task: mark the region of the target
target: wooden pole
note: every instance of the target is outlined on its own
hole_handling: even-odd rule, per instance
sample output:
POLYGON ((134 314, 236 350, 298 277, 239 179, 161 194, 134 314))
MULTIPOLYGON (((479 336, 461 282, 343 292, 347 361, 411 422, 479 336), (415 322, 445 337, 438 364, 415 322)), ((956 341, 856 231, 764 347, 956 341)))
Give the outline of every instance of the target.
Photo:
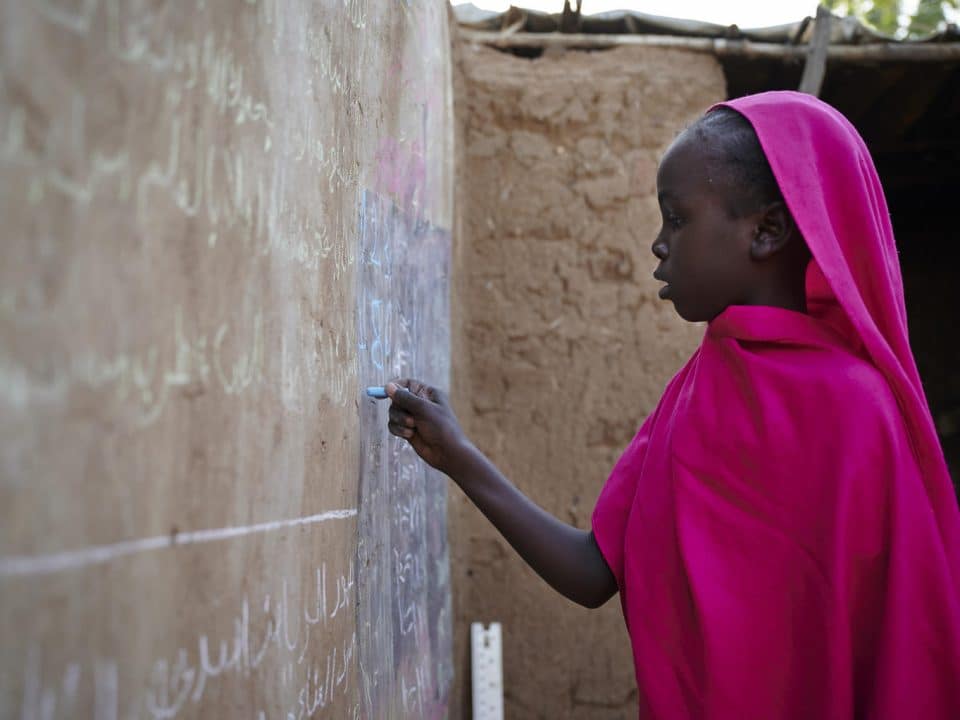
POLYGON ((819 96, 825 74, 830 37, 831 13, 824 6, 820 5, 817 10, 812 41, 810 45, 798 91, 819 96))
MULTIPOLYGON (((460 30, 460 36, 465 42, 506 49, 516 47, 583 49, 596 50, 628 46, 674 48, 707 53, 723 57, 765 58, 803 62, 809 55, 808 45, 787 45, 720 38, 708 38, 653 35, 564 34, 552 33, 515 33, 507 37, 495 32, 460 30)), ((960 42, 944 43, 911 43, 882 42, 862 45, 829 45, 826 55, 827 61, 848 62, 931 62, 960 61, 960 42)))

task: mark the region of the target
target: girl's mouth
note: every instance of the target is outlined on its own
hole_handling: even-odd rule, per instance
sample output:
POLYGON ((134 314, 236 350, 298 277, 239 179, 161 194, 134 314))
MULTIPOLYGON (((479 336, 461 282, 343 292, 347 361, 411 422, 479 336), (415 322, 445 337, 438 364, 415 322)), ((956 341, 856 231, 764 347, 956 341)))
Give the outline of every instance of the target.
POLYGON ((658 297, 661 299, 665 299, 668 297, 671 285, 670 287, 669 283, 662 286, 658 292, 658 297))

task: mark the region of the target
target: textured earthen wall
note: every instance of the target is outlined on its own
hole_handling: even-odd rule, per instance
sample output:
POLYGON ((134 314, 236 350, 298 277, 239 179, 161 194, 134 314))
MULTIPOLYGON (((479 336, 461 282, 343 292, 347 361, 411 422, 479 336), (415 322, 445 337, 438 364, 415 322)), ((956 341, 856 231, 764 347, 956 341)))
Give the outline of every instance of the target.
MULTIPOLYGON (((687 324, 657 298, 650 247, 660 224, 655 195, 655 164, 678 131, 724 94, 724 77, 714 58, 678 51, 636 48, 548 55, 532 60, 455 42, 455 110, 459 132, 453 285, 453 400, 468 434, 522 490, 559 517, 585 529, 608 470, 657 401, 665 384, 699 341, 703 327, 687 324)), ((449 509, 458 687, 450 717, 468 716, 469 623, 475 620, 503 622, 506 713, 511 718, 636 718, 636 691, 628 640, 616 598, 599 611, 582 610, 555 593, 528 568, 457 489, 452 490, 449 509)))

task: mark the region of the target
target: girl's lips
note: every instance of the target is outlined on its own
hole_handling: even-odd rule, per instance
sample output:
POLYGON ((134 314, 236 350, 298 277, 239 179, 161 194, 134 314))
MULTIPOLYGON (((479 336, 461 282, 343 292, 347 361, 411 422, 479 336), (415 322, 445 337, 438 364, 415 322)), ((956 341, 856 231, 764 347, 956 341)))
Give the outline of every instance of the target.
POLYGON ((670 289, 669 283, 662 286, 658 292, 659 298, 664 299, 668 297, 670 289))

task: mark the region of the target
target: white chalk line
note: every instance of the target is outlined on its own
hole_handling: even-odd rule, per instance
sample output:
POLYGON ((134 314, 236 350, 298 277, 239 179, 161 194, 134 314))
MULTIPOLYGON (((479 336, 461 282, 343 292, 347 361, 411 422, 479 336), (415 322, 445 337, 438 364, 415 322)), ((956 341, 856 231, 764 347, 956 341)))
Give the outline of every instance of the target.
POLYGON ((310 525, 331 520, 353 517, 357 515, 357 508, 328 511, 309 516, 266 522, 250 525, 207 529, 174 533, 166 535, 142 538, 44 555, 0 557, 0 578, 33 575, 49 574, 108 562, 117 558, 143 552, 193 544, 211 542, 283 529, 310 525))

